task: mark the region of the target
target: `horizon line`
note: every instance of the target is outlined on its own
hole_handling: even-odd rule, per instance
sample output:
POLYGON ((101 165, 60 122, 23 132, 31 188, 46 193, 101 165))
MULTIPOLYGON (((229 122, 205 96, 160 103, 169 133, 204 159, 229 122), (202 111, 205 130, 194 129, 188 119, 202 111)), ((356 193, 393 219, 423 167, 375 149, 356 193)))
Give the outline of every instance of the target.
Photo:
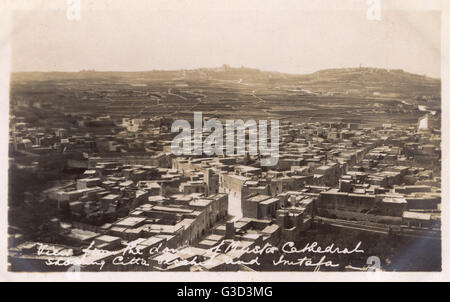
POLYGON ((440 76, 432 76, 428 74, 422 74, 413 72, 400 68, 372 67, 368 66, 346 67, 333 67, 318 69, 312 72, 306 73, 300 73, 277 71, 269 70, 265 70, 254 67, 243 66, 235 67, 228 64, 221 64, 223 65, 212 67, 181 68, 175 69, 160 69, 126 70, 98 70, 94 68, 90 69, 72 70, 47 70, 15 71, 11 71, 10 74, 19 73, 77 73, 86 72, 105 73, 109 72, 114 73, 130 73, 149 72, 166 71, 164 72, 187 71, 193 71, 203 69, 218 69, 226 67, 230 69, 250 69, 257 70, 261 72, 271 73, 275 73, 293 75, 309 75, 318 72, 326 70, 353 69, 377 69, 391 71, 402 71, 406 73, 422 76, 433 79, 442 79, 442 70, 440 76))

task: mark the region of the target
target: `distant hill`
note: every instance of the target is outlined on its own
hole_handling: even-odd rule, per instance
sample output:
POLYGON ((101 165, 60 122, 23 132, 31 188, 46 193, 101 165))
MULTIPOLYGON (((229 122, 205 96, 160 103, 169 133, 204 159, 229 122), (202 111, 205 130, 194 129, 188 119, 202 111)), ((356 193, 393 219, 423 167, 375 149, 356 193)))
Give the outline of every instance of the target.
POLYGON ((252 85, 264 85, 268 88, 283 86, 292 86, 320 93, 328 92, 335 93, 383 96, 393 96, 397 95, 406 96, 415 96, 419 95, 440 96, 441 80, 421 75, 409 73, 402 70, 394 70, 374 68, 348 68, 320 70, 311 74, 301 75, 267 71, 243 67, 239 68, 233 68, 226 65, 216 68, 202 68, 190 70, 180 70, 166 71, 160 70, 136 72, 101 72, 95 71, 65 72, 21 72, 12 74, 12 81, 55 81, 78 80, 122 81, 126 82, 138 80, 143 81, 195 81, 199 80, 210 81, 227 81, 252 85))
POLYGON ((402 70, 395 70, 372 68, 346 68, 342 69, 330 69, 318 71, 305 77, 300 80, 304 86, 312 90, 318 90, 333 91, 345 93, 359 93, 377 96, 410 96, 425 95, 439 97, 441 90, 441 80, 420 75, 409 73, 402 70))

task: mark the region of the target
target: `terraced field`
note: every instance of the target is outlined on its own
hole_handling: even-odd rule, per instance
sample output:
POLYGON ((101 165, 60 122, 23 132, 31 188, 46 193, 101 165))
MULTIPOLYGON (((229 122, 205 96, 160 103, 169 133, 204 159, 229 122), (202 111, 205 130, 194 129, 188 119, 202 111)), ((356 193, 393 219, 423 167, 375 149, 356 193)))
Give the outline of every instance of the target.
MULTIPOLYGON (((319 121, 340 120, 376 124, 388 122, 403 123, 415 123, 422 114, 418 109, 418 105, 428 105, 440 111, 440 80, 411 74, 401 71, 391 71, 375 69, 344 69, 320 71, 310 75, 294 75, 265 72, 251 69, 233 68, 228 70, 158 71, 129 73, 95 72, 65 73, 18 73, 12 75, 11 98, 13 102, 20 101, 31 105, 37 102, 47 104, 48 115, 60 113, 79 115, 109 115, 114 119, 120 120, 124 117, 142 117, 169 116, 173 118, 191 119, 194 111, 200 111, 207 117, 242 119, 281 119, 301 121, 319 121)), ((34 109, 28 109, 33 116, 34 109)))

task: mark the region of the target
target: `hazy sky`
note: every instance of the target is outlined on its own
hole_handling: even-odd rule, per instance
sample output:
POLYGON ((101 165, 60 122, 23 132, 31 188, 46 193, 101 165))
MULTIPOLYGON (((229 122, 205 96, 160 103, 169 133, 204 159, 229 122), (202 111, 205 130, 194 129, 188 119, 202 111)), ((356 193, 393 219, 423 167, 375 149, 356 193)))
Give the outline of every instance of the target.
POLYGON ((12 51, 12 71, 75 71, 86 69, 127 71, 161 69, 191 69, 201 67, 214 67, 226 64, 236 67, 243 66, 275 71, 294 73, 308 73, 327 68, 363 66, 389 68, 400 68, 411 72, 440 78, 440 49, 441 21, 439 12, 397 11, 382 11, 382 21, 368 21, 365 11, 356 10, 312 11, 285 8, 275 11, 269 9, 246 7, 240 10, 194 9, 171 9, 167 7, 163 10, 151 9, 83 11, 79 21, 67 21, 66 11, 31 11, 15 12, 13 18, 12 51))

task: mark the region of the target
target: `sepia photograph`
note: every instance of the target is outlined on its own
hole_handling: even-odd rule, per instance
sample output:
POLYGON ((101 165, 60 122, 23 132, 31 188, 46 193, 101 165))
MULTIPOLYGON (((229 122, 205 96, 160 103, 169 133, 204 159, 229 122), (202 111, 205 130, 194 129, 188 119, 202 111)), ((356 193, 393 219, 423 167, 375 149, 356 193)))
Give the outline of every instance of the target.
MULTIPOLYGON (((419 281, 423 273, 444 273, 445 214, 449 209, 442 210, 443 167, 442 120, 445 27, 448 17, 445 1, 362 0, 274 1, 214 1, 20 0, 6 4, 1 50, 4 127, 2 139, 2 211, 3 257, 5 279, 58 273, 65 278, 83 279, 86 272, 92 279, 125 276, 171 279, 186 275, 206 279, 229 279, 238 271, 261 279, 287 272, 278 281, 301 281, 291 273, 305 273, 302 278, 324 278, 330 274, 370 280, 388 273, 413 273, 419 281)), ((179 295, 190 296, 187 287, 179 295)))

